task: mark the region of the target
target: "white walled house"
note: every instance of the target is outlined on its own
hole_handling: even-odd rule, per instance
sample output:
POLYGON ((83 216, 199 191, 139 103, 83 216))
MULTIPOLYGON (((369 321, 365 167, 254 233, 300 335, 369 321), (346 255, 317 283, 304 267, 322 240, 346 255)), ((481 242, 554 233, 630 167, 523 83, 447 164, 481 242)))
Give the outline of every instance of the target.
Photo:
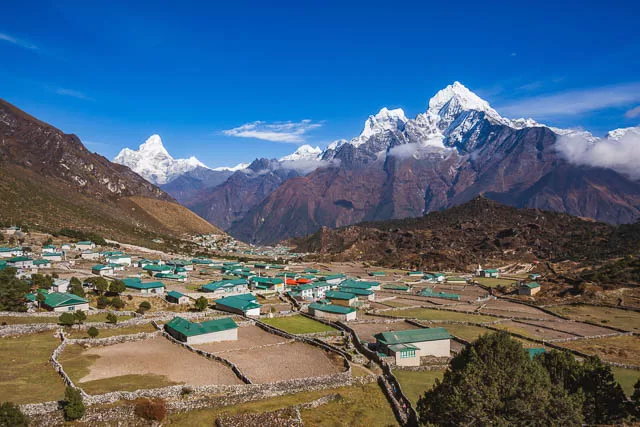
POLYGON ((213 342, 230 341, 234 341, 238 339, 238 327, 234 320, 230 318, 226 318, 211 320, 199 323, 194 323, 180 317, 176 317, 165 324, 165 329, 168 334, 180 341, 190 344, 201 344, 213 342))
POLYGON ((48 252, 42 254, 42 258, 48 260, 52 262, 56 262, 63 261, 64 257, 64 254, 59 252, 48 252))
POLYGON ((131 256, 124 254, 119 255, 105 256, 105 262, 109 264, 116 264, 126 266, 131 266, 132 263, 131 256))
MULTIPOLYGON (((56 292, 51 292, 47 293, 44 293, 45 299, 42 303, 42 307, 50 311, 57 312, 64 312, 85 311, 89 311, 89 304, 87 300, 72 294, 56 292)), ((36 298, 36 294, 30 294, 25 297, 32 303, 37 305, 38 303, 36 298)))
POLYGON ((51 288, 52 291, 62 293, 66 293, 69 291, 70 285, 70 281, 65 279, 54 279, 54 282, 51 288))
POLYGON ((76 249, 81 250, 88 250, 95 249, 96 246, 95 243, 88 241, 80 241, 82 242, 77 242, 75 245, 76 249))
POLYGON ((84 250, 83 252, 82 250, 81 257, 83 259, 92 260, 96 260, 100 258, 100 254, 98 252, 94 252, 90 250, 84 250))
POLYGON ((101 276, 108 276, 113 275, 115 271, 112 267, 106 265, 98 264, 99 265, 94 265, 92 268, 92 273, 101 276))
POLYGON ((396 331, 384 332, 374 335, 378 347, 378 351, 393 357, 395 357, 395 361, 398 366, 420 366, 420 357, 424 356, 445 357, 450 357, 450 341, 451 337, 445 328, 423 328, 419 329, 396 331))

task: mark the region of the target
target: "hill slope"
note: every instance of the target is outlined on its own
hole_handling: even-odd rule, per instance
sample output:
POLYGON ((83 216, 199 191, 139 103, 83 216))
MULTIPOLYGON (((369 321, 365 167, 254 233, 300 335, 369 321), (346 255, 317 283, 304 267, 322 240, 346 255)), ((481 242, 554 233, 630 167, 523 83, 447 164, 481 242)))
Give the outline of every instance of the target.
POLYGON ((364 223, 333 230, 325 227, 314 234, 303 238, 293 239, 289 242, 300 252, 315 252, 321 257, 337 260, 368 260, 392 267, 450 269, 468 270, 479 264, 496 261, 550 260, 602 260, 628 254, 637 254, 640 250, 640 243, 636 238, 640 223, 633 225, 614 226, 565 214, 534 209, 519 209, 502 205, 481 196, 469 202, 444 211, 430 213, 420 218, 364 223))
POLYGON ((175 236, 184 233, 219 232, 214 226, 208 224, 187 209, 179 205, 167 194, 124 166, 112 163, 102 156, 89 152, 75 135, 66 134, 55 128, 34 118, 5 101, 0 100, 0 221, 27 224, 50 230, 66 227, 91 230, 112 238, 128 241, 139 241, 158 234, 175 236))

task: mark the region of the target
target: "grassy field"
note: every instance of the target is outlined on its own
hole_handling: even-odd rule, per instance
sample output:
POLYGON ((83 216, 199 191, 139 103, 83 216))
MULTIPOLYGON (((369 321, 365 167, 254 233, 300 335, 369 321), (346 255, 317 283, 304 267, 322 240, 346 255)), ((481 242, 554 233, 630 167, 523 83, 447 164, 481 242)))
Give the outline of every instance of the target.
POLYGON ((428 390, 432 387, 436 379, 442 379, 444 372, 443 370, 425 371, 413 371, 395 370, 393 373, 399 381, 403 391, 415 407, 419 398, 428 390))
POLYGON ((140 389, 145 389, 162 387, 177 384, 160 375, 126 375, 85 382, 82 383, 78 381, 90 372, 89 368, 99 356, 83 354, 83 348, 79 345, 69 345, 64 350, 59 360, 63 365, 65 370, 72 380, 90 394, 101 394, 116 391, 134 391, 140 389))
POLYGON ((616 379, 621 386, 624 390, 626 395, 630 397, 633 392, 635 383, 640 379, 640 371, 616 367, 612 367, 612 370, 616 379))
POLYGON ((476 340, 480 336, 486 333, 492 333, 493 331, 480 327, 461 324, 448 324, 444 325, 445 329, 451 334, 458 337, 471 342, 476 340))
POLYGON ((52 352, 61 342, 49 332, 13 337, 0 338, 0 377, 0 401, 11 401, 18 404, 42 402, 61 399, 64 395, 64 385, 62 379, 55 371, 49 361, 52 352))
MULTIPOLYGON (((0 324, 12 325, 23 324, 57 323, 59 316, 43 317, 20 317, 4 316, 0 316, 0 324)), ((99 314, 89 315, 84 323, 101 322, 106 322, 106 313, 101 313, 99 314)), ((130 319, 133 316, 127 316, 122 315, 118 316, 118 320, 122 321, 130 319)))
POLYGON ((575 320, 589 321, 630 331, 636 332, 640 332, 640 313, 632 311, 628 311, 612 308, 600 307, 581 305, 565 305, 561 306, 549 307, 549 310, 575 320))
POLYGON ((423 320, 441 320, 462 321, 466 321, 483 323, 497 320, 497 317, 482 315, 476 315, 468 313, 458 312, 443 310, 436 310, 420 308, 411 308, 413 309, 399 310, 392 310, 384 313, 391 316, 409 318, 415 318, 423 320))
POLYGON ((473 280, 485 286, 492 287, 496 287, 500 285, 503 285, 508 287, 516 281, 514 280, 497 278, 481 277, 474 277, 473 280))
MULTIPOLYGON (((99 334, 97 338, 104 338, 119 335, 125 335, 134 334, 142 332, 154 332, 156 329, 149 323, 145 323, 147 324, 128 326, 120 328, 106 329, 99 329, 99 334)), ((67 332, 67 337, 74 339, 89 338, 86 330, 71 330, 67 332)))
POLYGON ((634 336, 620 336, 618 337, 603 338, 597 339, 572 341, 559 344, 565 347, 580 351, 585 353, 598 355, 601 359, 609 361, 634 365, 639 365, 638 354, 640 354, 640 337, 634 336))
POLYGON ((264 323, 283 330, 292 334, 301 334, 336 331, 335 329, 324 324, 300 315, 295 315, 293 316, 281 317, 277 318, 265 319, 262 320, 264 323))
POLYGON ((219 408, 205 409, 170 415, 167 421, 167 425, 212 426, 216 418, 223 413, 235 414, 242 413, 259 413, 273 411, 291 406, 309 402, 327 395, 338 393, 342 396, 341 400, 313 409, 300 411, 305 425, 330 426, 382 426, 397 425, 396 421, 390 406, 379 386, 375 382, 364 386, 348 387, 287 395, 231 406, 219 408))

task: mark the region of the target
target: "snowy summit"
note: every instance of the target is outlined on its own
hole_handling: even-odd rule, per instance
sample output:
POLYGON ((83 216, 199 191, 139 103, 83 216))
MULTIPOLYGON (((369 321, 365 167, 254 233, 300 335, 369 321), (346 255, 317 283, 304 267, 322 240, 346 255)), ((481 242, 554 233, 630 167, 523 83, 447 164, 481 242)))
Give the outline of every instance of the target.
POLYGON ((193 156, 187 159, 174 159, 165 148, 160 135, 154 134, 147 139, 139 148, 137 151, 127 148, 123 149, 114 159, 113 161, 128 167, 153 184, 160 185, 167 183, 171 181, 179 176, 198 168, 209 168, 193 156))

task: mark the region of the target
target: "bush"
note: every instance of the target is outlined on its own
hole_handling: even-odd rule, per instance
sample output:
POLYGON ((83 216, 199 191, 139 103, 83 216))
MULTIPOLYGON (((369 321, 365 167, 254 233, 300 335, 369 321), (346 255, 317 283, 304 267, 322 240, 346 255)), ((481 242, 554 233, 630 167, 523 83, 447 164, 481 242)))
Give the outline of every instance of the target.
POLYGON ((5 402, 0 405, 0 426, 7 426, 28 427, 28 418, 23 414, 18 406, 10 402, 5 402))
POLYGON ((118 297, 114 297, 111 301, 111 305, 115 308, 117 309, 121 309, 124 308, 125 304, 122 300, 122 299, 118 297))
POLYGON ((107 323, 110 323, 115 324, 118 322, 118 318, 115 314, 111 313, 108 313, 106 317, 107 323))
POLYGON ((128 301, 132 301, 133 300, 133 296, 131 295, 127 295, 127 299, 128 301))
POLYGON ((150 302, 146 301, 144 301, 139 304, 139 308, 146 311, 151 309, 151 305, 150 302))
POLYGON ((85 408, 80 391, 77 389, 67 386, 65 391, 64 412, 65 418, 70 421, 78 419, 82 417, 85 412, 85 408))
POLYGON ((205 311, 208 307, 209 302, 207 298, 203 296, 197 299, 195 303, 195 308, 199 311, 205 311))
POLYGON ((108 298, 104 296, 101 296, 97 298, 97 307, 100 309, 104 309, 109 305, 111 304, 111 300, 108 298))
POLYGON ((162 421, 166 416, 166 402, 162 399, 142 399, 135 402, 135 413, 137 416, 146 420, 155 421, 162 421))
POLYGON ((98 337, 99 333, 98 329, 92 326, 88 329, 87 334, 92 338, 98 337))
POLYGON ((75 318, 73 314, 69 312, 65 312, 59 316, 59 323, 64 326, 72 326, 75 322, 75 318))
POLYGON ((120 294, 126 290, 126 286, 124 282, 121 280, 115 280, 109 284, 109 291, 116 294, 120 294))

